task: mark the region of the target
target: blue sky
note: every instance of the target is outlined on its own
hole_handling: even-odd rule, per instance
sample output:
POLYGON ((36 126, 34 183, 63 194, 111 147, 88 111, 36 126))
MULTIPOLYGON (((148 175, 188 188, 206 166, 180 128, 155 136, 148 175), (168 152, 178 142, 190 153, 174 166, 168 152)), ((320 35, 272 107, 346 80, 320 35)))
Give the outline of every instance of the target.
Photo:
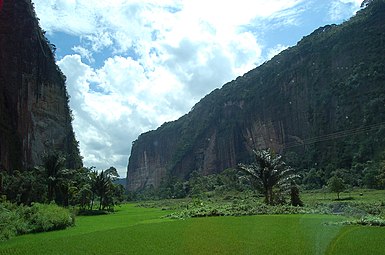
POLYGON ((166 121, 175 120, 190 110, 204 95, 256 67, 284 49, 294 45, 304 36, 321 26, 334 23, 338 24, 350 18, 359 8, 361 0, 228 0, 224 1, 204 0, 114 0, 106 1, 84 0, 32 0, 42 27, 47 33, 47 37, 57 48, 56 55, 57 63, 67 77, 67 89, 71 97, 70 104, 75 118, 73 124, 85 165, 94 166, 100 170, 113 166, 117 168, 121 176, 125 176, 132 143, 140 133, 155 129, 166 121))

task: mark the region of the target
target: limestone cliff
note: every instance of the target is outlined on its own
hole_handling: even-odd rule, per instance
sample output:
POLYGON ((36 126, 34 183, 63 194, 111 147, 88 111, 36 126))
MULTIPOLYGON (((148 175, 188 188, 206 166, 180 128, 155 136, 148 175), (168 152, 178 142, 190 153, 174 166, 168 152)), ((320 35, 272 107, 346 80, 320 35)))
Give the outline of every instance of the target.
POLYGON ((164 124, 156 130, 140 135, 133 145, 127 172, 127 189, 136 190, 153 185, 157 187, 164 177, 172 176, 187 179, 192 171, 197 170, 203 174, 218 173, 227 168, 234 167, 240 162, 249 163, 252 148, 271 148, 286 155, 287 160, 297 168, 319 167, 325 169, 350 168, 353 162, 365 162, 374 158, 385 150, 384 138, 385 134, 385 32, 385 0, 374 0, 348 21, 340 25, 329 25, 318 29, 308 36, 304 37, 297 45, 282 52, 264 64, 207 95, 186 115, 176 121, 164 124))
POLYGON ((0 167, 9 171, 16 169, 25 169, 40 164, 42 154, 54 151, 60 151, 67 156, 67 167, 75 167, 82 165, 77 144, 74 135, 71 123, 71 114, 68 104, 69 99, 65 84, 65 77, 55 63, 53 52, 54 46, 49 43, 40 27, 32 4, 30 0, 4 0, 2 9, 0 13, 0 167))

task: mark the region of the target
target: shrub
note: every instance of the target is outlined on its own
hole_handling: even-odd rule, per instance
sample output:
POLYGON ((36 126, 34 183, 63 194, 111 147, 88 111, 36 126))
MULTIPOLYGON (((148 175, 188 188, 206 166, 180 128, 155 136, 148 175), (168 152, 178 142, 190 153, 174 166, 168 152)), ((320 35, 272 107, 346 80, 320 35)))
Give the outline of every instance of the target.
POLYGON ((60 207, 55 204, 44 204, 34 203, 31 207, 13 204, 7 201, 2 201, 0 204, 0 240, 6 240, 18 235, 34 232, 39 232, 63 229, 74 224, 74 217, 67 209, 60 207))
POLYGON ((320 213, 319 211, 310 208, 300 207, 296 207, 288 205, 283 205, 277 206, 267 205, 263 203, 250 199, 248 200, 234 200, 230 203, 209 203, 207 204, 203 202, 199 204, 191 203, 188 207, 184 209, 170 214, 164 217, 176 219, 181 219, 195 217, 222 216, 238 216, 249 215, 272 214, 297 214, 316 213, 320 213))
POLYGON ((345 221, 341 223, 344 225, 357 225, 374 226, 379 226, 384 227, 385 225, 385 220, 377 216, 364 216, 359 219, 349 221, 345 221))
POLYGON ((22 206, 18 206, 9 202, 2 202, 0 205, 0 240, 5 240, 9 239, 14 236, 26 233, 28 233, 30 230, 28 223, 25 219, 24 214, 25 208, 22 206))
POLYGON ((64 229, 74 224, 74 217, 69 211, 69 210, 58 206, 55 204, 44 204, 34 203, 29 209, 26 216, 28 220, 31 227, 31 232, 40 232, 56 230, 64 229))

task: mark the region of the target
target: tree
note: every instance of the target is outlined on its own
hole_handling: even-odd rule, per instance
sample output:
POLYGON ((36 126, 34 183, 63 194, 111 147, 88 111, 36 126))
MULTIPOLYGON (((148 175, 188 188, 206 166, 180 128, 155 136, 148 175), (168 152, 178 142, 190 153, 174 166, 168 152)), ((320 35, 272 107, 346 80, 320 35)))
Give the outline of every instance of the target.
POLYGON ((92 171, 90 175, 90 183, 92 195, 91 198, 90 209, 92 210, 95 198, 95 196, 99 196, 99 210, 103 210, 107 208, 111 208, 115 203, 114 199, 118 196, 121 196, 119 188, 118 188, 113 184, 113 180, 116 180, 119 176, 115 168, 111 166, 110 168, 102 171, 98 173, 96 170, 92 171))
POLYGON ((238 178, 237 172, 235 169, 227 168, 229 169, 225 169, 219 176, 220 181, 225 190, 241 190, 241 189, 238 178))
POLYGON ((69 178, 71 179, 70 184, 68 188, 69 204, 72 205, 80 205, 81 210, 85 210, 87 205, 90 206, 91 202, 92 193, 91 188, 91 168, 81 167, 73 172, 73 175, 69 178))
POLYGON ((103 209, 105 205, 105 201, 107 197, 109 190, 109 184, 111 181, 110 177, 109 176, 105 171, 102 171, 97 175, 96 180, 96 193, 99 197, 100 199, 99 210, 103 209))
POLYGON ((323 178, 323 171, 320 169, 311 168, 310 171, 306 172, 303 181, 303 183, 306 189, 320 189, 325 182, 323 178))
POLYGON ((292 183, 290 189, 291 205, 294 206, 303 206, 303 203, 301 199, 300 200, 299 192, 300 194, 298 186, 293 182, 292 183))
POLYGON ((87 205, 89 206, 91 205, 91 201, 92 193, 91 185, 87 183, 82 186, 81 187, 76 194, 76 203, 74 204, 79 204, 81 210, 85 210, 87 205))
POLYGON ((112 166, 113 167, 107 168, 109 169, 104 170, 104 174, 105 172, 106 176, 109 176, 113 182, 114 181, 116 180, 120 177, 119 176, 118 172, 116 168, 112 166))
POLYGON ((90 180, 91 192, 92 193, 90 201, 90 210, 93 210, 93 206, 94 204, 95 198, 98 192, 98 182, 97 184, 98 178, 97 180, 98 172, 95 170, 91 170, 95 168, 94 167, 90 167, 90 177, 89 175, 90 180))
POLYGON ((48 188, 48 201, 51 202, 51 201, 56 199, 56 198, 58 179, 60 172, 64 169, 65 165, 65 158, 58 153, 53 153, 43 157, 43 167, 45 170, 47 178, 48 188))
POLYGON ((18 204, 22 204, 29 205, 33 202, 44 202, 46 199, 47 185, 45 181, 45 173, 40 168, 34 168, 24 171, 13 170, 12 174, 3 173, 3 193, 9 201, 14 202, 18 204))
POLYGON ((203 178, 200 172, 199 172, 195 170, 190 174, 189 185, 189 192, 190 196, 195 197, 201 197, 204 193, 204 189, 203 178))
POLYGON ((75 194, 77 189, 76 180, 77 170, 71 169, 67 169, 63 168, 65 169, 60 170, 56 177, 57 181, 57 188, 58 192, 56 193, 56 197, 55 201, 59 204, 63 205, 64 206, 68 206, 71 199, 72 201, 74 194, 74 192, 75 194))
POLYGON ((298 176, 293 173, 293 170, 284 163, 281 156, 274 153, 269 149, 263 150, 253 150, 255 162, 249 165, 239 164, 239 168, 249 179, 252 183, 255 188, 264 194, 265 198, 265 203, 270 204, 270 205, 275 204, 276 198, 279 197, 277 192, 281 193, 286 190, 290 188, 290 185, 293 180, 298 177, 298 176), (276 193, 273 192, 278 189, 276 193))
POLYGON ((343 179, 337 176, 332 176, 328 181, 328 187, 330 191, 330 192, 334 192, 337 193, 337 198, 339 201, 340 197, 339 194, 343 191, 344 191, 346 187, 345 186, 343 179))

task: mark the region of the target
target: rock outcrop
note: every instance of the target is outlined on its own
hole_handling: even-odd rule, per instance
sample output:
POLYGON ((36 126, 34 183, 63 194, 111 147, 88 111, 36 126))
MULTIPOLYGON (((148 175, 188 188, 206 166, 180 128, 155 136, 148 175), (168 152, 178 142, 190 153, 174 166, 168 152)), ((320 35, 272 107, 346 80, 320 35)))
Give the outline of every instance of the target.
POLYGON ((72 119, 68 103, 69 98, 65 87, 65 77, 55 63, 53 52, 55 46, 49 43, 40 27, 32 4, 30 0, 4 0, 2 9, 0 13, 0 167, 8 171, 26 169, 41 163, 41 158, 44 153, 59 151, 66 155, 68 167, 77 167, 82 164, 71 123, 72 119))
POLYGON ((365 162, 376 157, 385 150, 385 24, 385 0, 373 0, 348 21, 340 25, 329 25, 318 29, 308 36, 304 37, 297 45, 282 52, 264 64, 207 95, 186 115, 176 121, 164 124, 156 130, 142 134, 133 144, 127 172, 127 189, 133 191, 152 186, 157 187, 163 178, 173 176, 183 179, 188 179, 191 172, 196 170, 204 174, 218 173, 225 169, 234 167, 241 162, 247 163, 251 161, 251 148, 272 148, 276 151, 285 155, 287 160, 295 167, 304 169, 314 167, 325 169, 350 168, 353 162, 365 162))

